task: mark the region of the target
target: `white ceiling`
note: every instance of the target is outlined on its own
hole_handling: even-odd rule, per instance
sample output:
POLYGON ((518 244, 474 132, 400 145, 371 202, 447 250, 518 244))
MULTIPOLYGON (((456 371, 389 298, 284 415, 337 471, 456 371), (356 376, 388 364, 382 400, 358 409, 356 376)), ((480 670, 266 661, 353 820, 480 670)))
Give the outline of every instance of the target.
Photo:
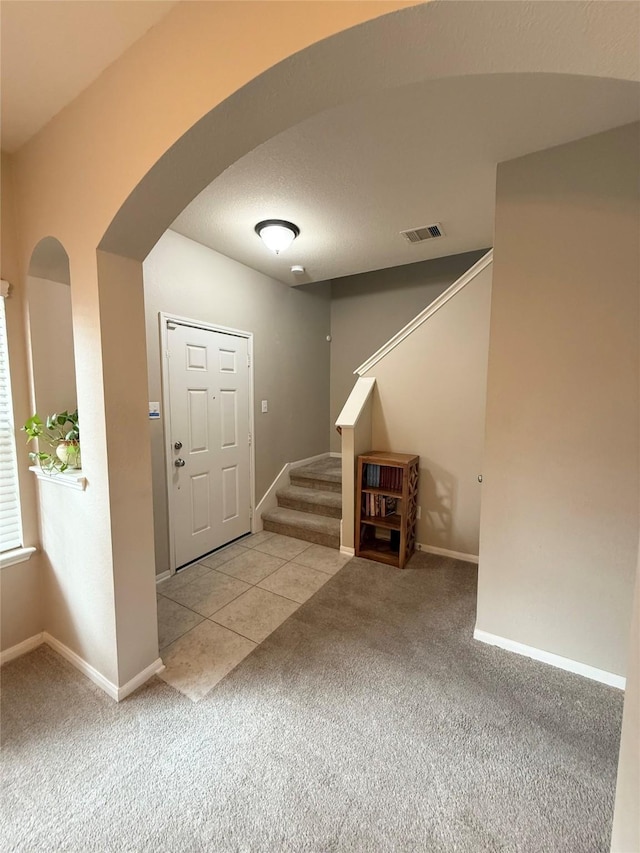
POLYGON ((171 10, 177 0, 75 0, 69 3, 58 0, 2 0, 0 5, 1 37, 0 75, 2 80, 1 149, 12 153, 34 135, 65 106, 96 79, 102 71, 171 10))
POLYGON ((385 91, 373 97, 322 113, 269 140, 227 169, 187 207, 171 226, 176 231, 283 282, 293 284, 330 279, 490 246, 493 242, 496 163, 640 119, 640 89, 637 83, 568 75, 500 74, 441 79, 385 91), (283 218, 296 223, 302 232, 291 248, 277 257, 268 251, 253 231, 255 223, 266 218, 283 218), (446 237, 411 246, 399 234, 400 230, 441 222, 446 237), (302 264, 308 273, 301 278, 289 273, 292 264, 302 264))

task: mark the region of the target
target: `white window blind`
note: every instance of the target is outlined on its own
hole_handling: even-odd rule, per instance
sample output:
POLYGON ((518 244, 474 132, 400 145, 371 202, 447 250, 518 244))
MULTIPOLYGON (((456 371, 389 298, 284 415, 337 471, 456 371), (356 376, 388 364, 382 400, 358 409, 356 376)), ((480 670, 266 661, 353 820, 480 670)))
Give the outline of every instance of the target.
POLYGON ((0 551, 3 552, 23 546, 17 471, 16 452, 9 367, 5 305, 6 285, 3 281, 0 299, 0 551))

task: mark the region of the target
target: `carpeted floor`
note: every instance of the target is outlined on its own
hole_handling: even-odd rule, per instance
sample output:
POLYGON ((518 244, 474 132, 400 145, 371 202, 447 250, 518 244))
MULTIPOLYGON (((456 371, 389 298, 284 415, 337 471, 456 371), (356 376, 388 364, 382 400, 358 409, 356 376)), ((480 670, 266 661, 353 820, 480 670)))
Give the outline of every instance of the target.
POLYGON ((157 679, 117 706, 46 646, 6 665, 2 671, 2 729, 4 746, 0 843, 4 851, 308 851, 376 851, 576 853, 608 851, 622 703, 621 692, 472 641, 477 571, 469 564, 418 554, 404 573, 360 559, 352 560, 197 705, 157 679))

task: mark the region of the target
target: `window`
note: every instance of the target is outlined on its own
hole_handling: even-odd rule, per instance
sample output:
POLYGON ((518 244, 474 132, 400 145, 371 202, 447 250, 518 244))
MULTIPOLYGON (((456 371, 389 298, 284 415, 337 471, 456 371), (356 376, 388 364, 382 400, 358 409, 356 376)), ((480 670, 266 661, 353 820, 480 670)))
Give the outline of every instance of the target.
POLYGON ((14 428, 9 366, 5 303, 8 292, 8 284, 2 281, 0 297, 0 551, 3 552, 22 547, 22 531, 19 496, 14 428))

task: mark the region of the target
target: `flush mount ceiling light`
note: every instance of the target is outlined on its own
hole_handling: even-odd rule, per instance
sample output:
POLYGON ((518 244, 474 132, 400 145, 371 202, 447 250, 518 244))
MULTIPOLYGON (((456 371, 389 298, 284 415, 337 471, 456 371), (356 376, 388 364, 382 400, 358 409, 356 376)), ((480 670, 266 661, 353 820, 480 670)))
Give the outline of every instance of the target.
POLYGON ((255 227, 255 231, 260 237, 268 248, 278 254, 288 248, 294 240, 300 233, 300 229, 294 224, 285 220, 275 219, 269 219, 259 222, 255 227))

